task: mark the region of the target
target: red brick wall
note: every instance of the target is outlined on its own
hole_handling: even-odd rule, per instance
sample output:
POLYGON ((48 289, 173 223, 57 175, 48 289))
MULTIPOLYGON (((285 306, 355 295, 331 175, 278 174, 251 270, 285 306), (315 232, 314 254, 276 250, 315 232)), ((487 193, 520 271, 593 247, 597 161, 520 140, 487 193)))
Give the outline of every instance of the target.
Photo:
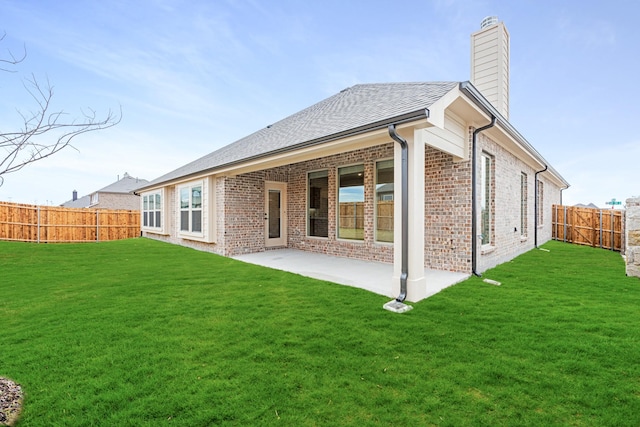
POLYGON ((471 161, 453 163, 453 157, 430 147, 426 147, 425 158, 425 267, 429 268, 453 271, 471 272, 471 161))
MULTIPOLYGON (((171 236, 155 236, 145 233, 152 237, 228 256, 264 251, 264 181, 287 182, 288 247, 308 251, 372 261, 393 262, 393 245, 374 242, 375 161, 393 158, 394 146, 391 142, 380 146, 335 155, 267 170, 216 179, 215 197, 217 209, 217 237, 215 245, 175 238, 175 229, 171 236), (337 239, 337 168, 355 164, 365 164, 365 229, 363 241, 337 239), (307 172, 328 169, 329 214, 327 238, 308 237, 306 232, 307 172)), ((471 273, 471 161, 454 162, 452 157, 430 147, 425 147, 425 268, 471 273)), ((533 247, 533 230, 534 170, 481 133, 478 139, 478 154, 484 150, 495 158, 495 194, 493 230, 494 245, 478 254, 479 272, 509 259, 533 247), (520 232, 514 229, 520 227, 520 176, 523 171, 528 175, 528 237, 523 239, 520 232)), ((543 173, 541 179, 545 184, 544 217, 551 219, 551 204, 559 202, 559 189, 546 180, 543 173)), ((539 230, 539 244, 551 238, 551 225, 548 219, 539 230)), ((471 135, 473 129, 469 129, 469 151, 471 135)), ((168 213, 167 219, 174 216, 168 213)))

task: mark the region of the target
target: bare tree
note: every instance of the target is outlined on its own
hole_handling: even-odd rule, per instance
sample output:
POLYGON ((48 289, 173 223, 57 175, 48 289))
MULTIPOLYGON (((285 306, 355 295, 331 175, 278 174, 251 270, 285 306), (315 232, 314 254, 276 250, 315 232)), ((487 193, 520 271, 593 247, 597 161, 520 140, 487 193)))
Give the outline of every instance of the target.
MULTIPOLYGON (((22 82, 26 90, 35 103, 35 109, 26 113, 18 111, 22 123, 16 131, 7 132, 0 129, 0 187, 4 182, 4 175, 21 169, 31 163, 48 157, 67 147, 75 148, 71 143, 77 137, 86 133, 108 128, 114 126, 120 122, 122 115, 121 109, 117 114, 109 110, 105 118, 99 119, 95 111, 91 109, 81 111, 81 118, 71 118, 62 110, 51 111, 51 105, 54 93, 53 88, 48 80, 42 86, 32 74, 22 82)), ((26 59, 26 48, 20 56, 16 56, 9 50, 7 58, 0 58, 0 71, 12 73, 17 71, 12 68, 26 59)), ((6 33, 0 37, 0 43, 5 39, 6 33)))

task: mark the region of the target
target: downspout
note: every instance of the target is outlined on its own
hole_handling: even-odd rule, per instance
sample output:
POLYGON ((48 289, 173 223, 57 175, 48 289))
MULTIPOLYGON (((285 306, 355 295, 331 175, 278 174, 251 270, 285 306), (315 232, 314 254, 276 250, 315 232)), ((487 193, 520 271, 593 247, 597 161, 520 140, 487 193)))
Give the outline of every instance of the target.
POLYGON ((534 246, 537 250, 538 246, 538 239, 537 241, 538 235, 537 231, 538 229, 538 212, 539 208, 538 203, 538 174, 545 172, 549 168, 546 164, 544 169, 536 172, 534 180, 535 180, 534 193, 534 217, 535 215, 534 222, 534 246))
POLYGON ((400 144, 401 150, 401 220, 402 224, 401 231, 401 241, 402 241, 401 256, 400 294, 395 301, 402 302, 406 299, 407 293, 408 263, 408 184, 408 145, 406 141, 396 133, 395 124, 388 125, 388 131, 391 138, 400 144))
POLYGON ((482 276, 477 272, 477 187, 477 142, 477 135, 481 132, 495 126, 496 122, 496 116, 491 115, 491 123, 489 124, 474 130, 472 136, 472 213, 472 273, 478 277, 482 276))
POLYGON ((571 185, 567 185, 566 187, 560 189, 560 204, 562 207, 563 203, 563 191, 569 188, 570 186, 571 185))

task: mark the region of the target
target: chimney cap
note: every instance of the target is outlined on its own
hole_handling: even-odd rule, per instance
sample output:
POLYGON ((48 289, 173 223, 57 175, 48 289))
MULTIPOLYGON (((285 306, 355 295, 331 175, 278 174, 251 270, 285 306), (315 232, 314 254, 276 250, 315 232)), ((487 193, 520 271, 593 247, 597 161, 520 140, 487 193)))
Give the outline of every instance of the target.
POLYGON ((498 23, 499 21, 497 16, 486 16, 481 22, 481 29, 483 29, 489 27, 498 23))

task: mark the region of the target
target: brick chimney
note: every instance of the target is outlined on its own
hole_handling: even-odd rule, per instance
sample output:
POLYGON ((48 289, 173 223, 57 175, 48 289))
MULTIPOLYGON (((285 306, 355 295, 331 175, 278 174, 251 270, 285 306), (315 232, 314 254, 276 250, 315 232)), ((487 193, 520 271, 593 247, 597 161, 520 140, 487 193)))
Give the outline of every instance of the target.
POLYGON ((509 116, 509 99, 510 49, 509 34, 503 22, 499 22, 497 16, 489 16, 481 21, 481 29, 471 35, 471 82, 496 109, 508 120, 509 116))

